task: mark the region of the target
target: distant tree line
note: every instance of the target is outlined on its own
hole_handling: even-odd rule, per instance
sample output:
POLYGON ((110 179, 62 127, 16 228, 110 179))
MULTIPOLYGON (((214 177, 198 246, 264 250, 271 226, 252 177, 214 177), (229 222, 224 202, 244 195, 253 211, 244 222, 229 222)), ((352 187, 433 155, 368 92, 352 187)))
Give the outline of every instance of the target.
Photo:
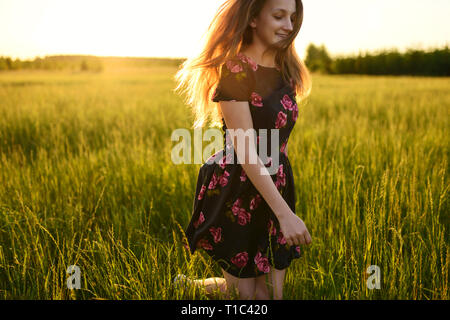
POLYGON ((33 60, 24 60, 16 59, 14 60, 9 57, 0 56, 0 71, 11 70, 29 69, 44 70, 68 70, 82 72, 101 72, 108 68, 137 68, 159 66, 179 66, 184 59, 160 58, 123 57, 102 57, 86 55, 56 55, 54 56, 47 56, 43 58, 37 57, 33 60))
POLYGON ((61 70, 84 71, 99 72, 103 71, 103 65, 100 59, 95 56, 75 56, 56 55, 54 56, 47 56, 44 58, 37 57, 33 60, 24 60, 16 59, 14 60, 9 57, 0 56, 0 71, 5 70, 35 69, 46 70, 61 70))
POLYGON ((310 71, 329 74, 358 74, 381 75, 410 75, 433 76, 450 76, 450 51, 447 45, 444 49, 435 49, 431 51, 426 51, 413 49, 409 49, 404 53, 399 53, 396 49, 381 51, 377 53, 368 53, 362 54, 360 53, 356 56, 338 57, 331 59, 324 45, 318 46, 311 44, 307 48, 307 54, 305 62, 310 71))
MULTIPOLYGON (((396 49, 382 51, 375 53, 360 53, 356 56, 348 56, 331 58, 324 45, 318 46, 311 44, 307 47, 306 65, 311 71, 328 74, 358 74, 381 75, 413 75, 436 76, 450 76, 450 51, 448 47, 427 51, 410 49, 403 53, 399 53, 396 49)), ((23 60, 0 56, 0 71, 10 70, 31 69, 56 70, 70 70, 80 72, 101 72, 106 69, 127 68, 140 68, 160 66, 178 66, 186 59, 180 58, 156 58, 134 57, 102 57, 87 55, 55 55, 42 58, 37 57, 33 60, 23 60)))

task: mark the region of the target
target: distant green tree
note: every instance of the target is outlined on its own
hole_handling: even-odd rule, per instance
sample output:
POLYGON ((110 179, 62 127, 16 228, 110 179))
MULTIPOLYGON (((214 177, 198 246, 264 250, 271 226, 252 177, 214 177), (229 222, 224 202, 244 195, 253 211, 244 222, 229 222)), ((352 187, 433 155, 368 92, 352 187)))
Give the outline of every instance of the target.
POLYGON ((13 62, 11 58, 9 57, 7 57, 5 61, 6 63, 7 69, 10 70, 12 69, 13 62))
POLYGON ((334 73, 343 74, 365 74, 388 75, 399 75, 442 76, 450 76, 450 51, 447 45, 444 49, 438 49, 428 52, 422 50, 410 49, 401 55, 396 49, 388 51, 382 51, 374 54, 366 53, 363 56, 360 52, 357 56, 338 57, 333 62, 333 69, 334 73))
POLYGON ((8 67, 6 63, 6 58, 2 57, 0 57, 0 70, 8 70, 8 67))
POLYGON ((332 72, 332 60, 329 55, 325 46, 323 45, 318 47, 311 43, 307 48, 307 55, 305 61, 306 66, 313 72, 330 73, 332 72))

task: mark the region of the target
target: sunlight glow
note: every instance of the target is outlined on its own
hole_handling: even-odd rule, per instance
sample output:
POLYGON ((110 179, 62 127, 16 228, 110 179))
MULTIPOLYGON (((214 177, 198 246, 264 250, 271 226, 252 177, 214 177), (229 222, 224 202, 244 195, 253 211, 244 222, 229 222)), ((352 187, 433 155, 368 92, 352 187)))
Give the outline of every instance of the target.
MULTIPOLYGON (((0 5, 0 54, 22 59, 55 54, 88 54, 105 56, 178 57, 190 56, 199 49, 200 40, 207 28, 215 12, 224 0, 168 0, 164 1, 132 0, 125 1, 121 0, 76 0, 1 0, 0 5)), ((411 46, 444 46, 450 38, 450 23, 446 16, 450 8, 450 1, 434 0, 429 2, 406 0, 367 0, 363 1, 351 0, 303 0, 305 12, 303 26, 295 42, 298 52, 302 57, 308 44, 325 45, 331 54, 346 53, 357 53, 362 50, 371 50, 394 47, 401 50, 411 46)))

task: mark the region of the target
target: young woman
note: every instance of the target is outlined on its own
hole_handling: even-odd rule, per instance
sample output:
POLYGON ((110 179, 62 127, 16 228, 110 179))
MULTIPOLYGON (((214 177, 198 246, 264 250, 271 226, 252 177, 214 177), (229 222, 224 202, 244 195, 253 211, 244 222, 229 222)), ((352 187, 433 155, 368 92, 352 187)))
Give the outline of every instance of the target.
POLYGON ((295 213, 296 200, 293 173, 287 154, 287 142, 298 116, 297 96, 304 98, 309 94, 311 87, 310 76, 306 67, 296 53, 293 42, 301 27, 303 18, 303 6, 301 0, 228 0, 221 6, 208 29, 204 49, 197 57, 186 60, 176 75, 179 84, 175 91, 183 87, 187 95, 187 104, 193 106, 195 121, 194 128, 202 127, 209 117, 214 125, 222 125, 225 148, 212 156, 201 167, 198 177, 192 217, 186 230, 187 248, 193 253, 198 249, 203 249, 221 266, 224 278, 211 278, 203 280, 187 280, 196 285, 204 286, 209 293, 219 289, 230 297, 231 290, 237 290, 241 299, 281 299, 286 269, 293 259, 301 256, 300 245, 311 244, 311 237, 304 223, 295 213), (242 136, 238 133, 228 140, 228 129, 241 129, 248 134, 253 128, 258 136, 251 136, 248 148, 236 145, 242 136), (275 154, 271 154, 271 129, 278 129, 279 147, 275 154), (270 157, 263 162, 258 152, 263 140, 270 157), (279 165, 272 175, 268 171, 273 157, 277 157, 279 165), (230 161, 223 150, 233 149, 234 159, 230 161), (267 139, 261 139, 259 129, 267 129, 267 139), (256 157, 258 163, 250 162, 252 156, 256 157))

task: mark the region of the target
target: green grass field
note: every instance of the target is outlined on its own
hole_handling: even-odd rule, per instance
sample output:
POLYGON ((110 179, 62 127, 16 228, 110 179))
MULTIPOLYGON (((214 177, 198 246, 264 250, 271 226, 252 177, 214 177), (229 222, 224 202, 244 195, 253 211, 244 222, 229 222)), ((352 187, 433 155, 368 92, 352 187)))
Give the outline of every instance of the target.
MULTIPOLYGON (((199 164, 175 165, 171 162, 171 149, 176 143, 169 138, 174 129, 191 127, 192 117, 182 98, 173 93, 175 67, 160 66, 148 69, 126 70, 96 74, 79 74, 21 71, 0 74, 0 296, 6 299, 208 299, 204 292, 190 288, 185 291, 171 288, 172 278, 179 272, 198 278, 221 276, 219 267, 203 251, 190 256, 181 245, 182 233, 190 218, 199 164), (81 290, 69 290, 66 285, 68 265, 79 265, 81 273, 81 290)), ((289 156, 294 172, 297 196, 296 212, 305 221, 313 240, 310 246, 302 247, 304 257, 294 261, 287 272, 284 299, 449 299, 448 277, 450 258, 449 231, 449 140, 450 78, 342 76, 313 75, 313 92, 300 107, 299 117, 289 143, 289 156), (368 290, 366 268, 372 264, 380 267, 381 289, 368 290)))

